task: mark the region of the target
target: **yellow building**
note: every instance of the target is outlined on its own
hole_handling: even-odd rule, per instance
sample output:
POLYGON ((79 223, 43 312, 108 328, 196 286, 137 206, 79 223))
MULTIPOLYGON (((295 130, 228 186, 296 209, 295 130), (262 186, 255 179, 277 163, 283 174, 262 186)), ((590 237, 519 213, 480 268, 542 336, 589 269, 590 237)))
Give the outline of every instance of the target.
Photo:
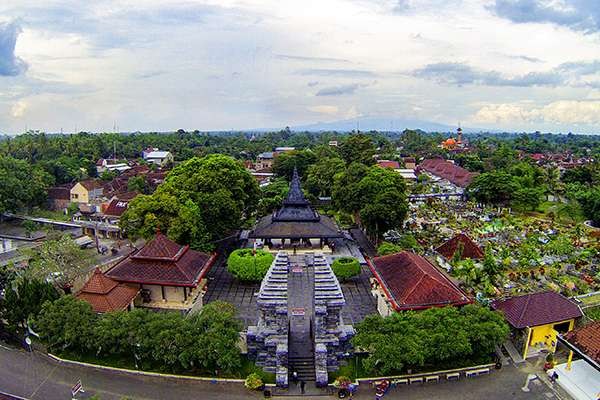
POLYGON ((583 316, 579 306, 567 298, 555 292, 541 292, 494 301, 491 307, 502 312, 512 329, 512 339, 524 359, 534 356, 543 350, 554 352, 557 344, 557 335, 573 330, 576 319, 583 316))
POLYGON ((75 203, 79 203, 88 204, 101 197, 103 193, 103 187, 101 183, 97 181, 93 180, 86 180, 77 183, 71 188, 70 193, 70 201, 75 203))

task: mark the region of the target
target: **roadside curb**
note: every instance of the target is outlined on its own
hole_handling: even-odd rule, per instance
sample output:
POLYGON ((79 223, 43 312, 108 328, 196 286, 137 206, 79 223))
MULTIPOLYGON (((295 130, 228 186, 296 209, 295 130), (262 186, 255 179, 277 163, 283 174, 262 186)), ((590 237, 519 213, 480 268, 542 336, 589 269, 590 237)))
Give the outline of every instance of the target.
POLYGON ((115 371, 135 375, 159 377, 174 379, 182 379, 218 383, 233 383, 244 384, 245 379, 221 378, 201 377, 153 372, 134 370, 129 369, 105 366, 102 365, 63 359, 48 352, 47 356, 52 359, 52 360, 61 364, 72 365, 111 371, 115 371))

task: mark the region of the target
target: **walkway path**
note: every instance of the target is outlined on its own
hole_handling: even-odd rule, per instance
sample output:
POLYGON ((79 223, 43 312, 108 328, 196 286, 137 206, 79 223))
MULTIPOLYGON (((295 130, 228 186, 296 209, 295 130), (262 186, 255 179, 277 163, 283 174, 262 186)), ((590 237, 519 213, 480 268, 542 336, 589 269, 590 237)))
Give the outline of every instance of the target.
MULTIPOLYGON (((92 368, 63 366, 43 356, 22 351, 9 349, 0 345, 0 364, 3 368, 0 373, 0 391, 31 399, 60 400, 70 399, 70 388, 80 377, 88 396, 98 394, 102 400, 119 400, 126 396, 135 399, 153 400, 166 399, 228 399, 237 400, 262 398, 261 393, 249 392, 240 385, 223 384, 166 378, 137 376, 132 374, 98 370, 92 368)), ((490 375, 457 382, 447 382, 392 389, 384 399, 420 400, 431 399, 458 400, 502 400, 506 399, 525 400, 557 399, 556 395, 545 385, 540 382, 530 384, 531 392, 525 393, 520 390, 529 371, 512 366, 508 366, 499 371, 495 371, 490 375)), ((374 394, 372 389, 362 386, 354 399, 372 399, 374 394)), ((289 400, 301 397, 285 397, 289 400)))
POLYGON ((314 313, 314 272, 312 266, 307 265, 303 256, 290 256, 290 268, 288 276, 288 316, 290 323, 289 345, 288 356, 290 373, 297 370, 300 380, 313 381, 315 380, 313 341, 311 335, 311 329, 312 317, 314 313))

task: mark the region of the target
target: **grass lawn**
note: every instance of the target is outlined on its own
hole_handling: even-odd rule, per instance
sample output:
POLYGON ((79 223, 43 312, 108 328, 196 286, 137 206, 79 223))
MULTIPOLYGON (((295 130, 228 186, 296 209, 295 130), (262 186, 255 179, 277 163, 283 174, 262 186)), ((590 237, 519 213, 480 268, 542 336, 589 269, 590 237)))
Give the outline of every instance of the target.
POLYGON ((600 293, 595 295, 579 298, 579 300, 585 305, 590 305, 600 303, 600 293))
POLYGON ((592 307, 584 309, 584 314, 589 318, 595 321, 600 321, 600 306, 595 306, 597 307, 592 307))
POLYGON ((35 217, 51 219, 60 221, 67 222, 71 221, 71 215, 66 215, 61 211, 54 211, 36 208, 30 212, 30 216, 35 217))
MULTIPOLYGON (((212 374, 201 371, 188 371, 174 372, 158 368, 136 368, 134 359, 115 356, 105 357, 99 358, 93 355, 87 354, 81 354, 69 351, 64 351, 60 353, 55 353, 58 357, 69 360, 83 362, 92 364, 125 369, 135 370, 139 369, 148 372, 153 372, 169 374, 174 374, 188 376, 208 377, 210 378, 214 377, 212 374)), ((221 374, 218 378, 226 378, 245 379, 251 373, 255 372, 259 374, 265 383, 275 383, 275 374, 265 372, 244 356, 242 356, 242 365, 239 371, 233 374, 221 374)))

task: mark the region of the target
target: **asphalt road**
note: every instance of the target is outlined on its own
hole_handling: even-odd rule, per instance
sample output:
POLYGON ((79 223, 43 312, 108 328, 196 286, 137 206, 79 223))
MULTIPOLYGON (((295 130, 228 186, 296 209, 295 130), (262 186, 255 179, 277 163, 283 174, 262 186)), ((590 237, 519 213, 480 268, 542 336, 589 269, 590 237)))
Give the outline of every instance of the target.
MULTIPOLYGON (((119 400, 125 397, 133 399, 245 399, 262 398, 261 394, 248 392, 241 385, 216 383, 158 377, 148 377, 83 367, 65 366, 55 362, 45 356, 0 346, 0 392, 8 393, 34 400, 61 400, 70 399, 70 389, 80 378, 87 393, 77 396, 82 400, 96 394, 103 400, 119 400)), ((508 366, 499 371, 494 371, 491 375, 451 382, 394 388, 386 395, 385 399, 408 399, 413 400, 438 399, 461 400, 548 399, 558 399, 552 390, 541 381, 530 383, 531 392, 526 393, 521 390, 529 371, 508 366)), ((354 399, 374 399, 374 389, 362 386, 354 399)), ((306 395, 303 399, 311 398, 306 395)), ((285 397, 290 400, 294 397, 285 397)))

